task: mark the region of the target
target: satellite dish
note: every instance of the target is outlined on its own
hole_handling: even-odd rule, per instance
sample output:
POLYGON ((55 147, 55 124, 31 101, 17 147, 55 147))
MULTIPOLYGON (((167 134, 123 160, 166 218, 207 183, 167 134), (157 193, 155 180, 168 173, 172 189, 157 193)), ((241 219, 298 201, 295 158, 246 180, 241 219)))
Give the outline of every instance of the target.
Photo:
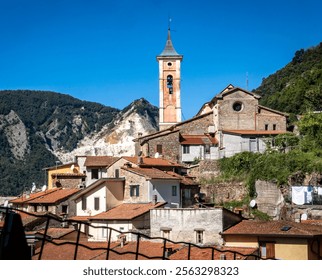
POLYGON ((5 200, 4 205, 4 207, 7 207, 8 205, 8 200, 5 200))
POLYGON ((159 158, 159 153, 157 153, 159 152, 155 153, 155 158, 159 158))
POLYGON ((308 217, 307 214, 305 214, 305 213, 301 215, 301 220, 307 220, 308 217))
POLYGON ((44 184, 41 190, 44 191, 47 189, 47 186, 45 185, 44 184))
POLYGON ((256 201, 255 200, 251 200, 249 205, 250 205, 251 208, 254 208, 256 205, 256 201))
POLYGON ((73 171, 75 167, 74 164, 69 168, 73 171))

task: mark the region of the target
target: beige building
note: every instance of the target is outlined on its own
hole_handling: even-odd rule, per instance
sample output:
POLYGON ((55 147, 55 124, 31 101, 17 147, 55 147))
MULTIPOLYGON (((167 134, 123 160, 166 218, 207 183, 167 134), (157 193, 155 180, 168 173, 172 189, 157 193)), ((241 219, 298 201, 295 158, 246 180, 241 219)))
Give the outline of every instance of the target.
POLYGON ((221 233, 224 239, 224 245, 234 247, 250 247, 259 248, 260 258, 267 258, 287 260, 318 260, 322 259, 322 227, 318 225, 298 223, 289 221, 257 221, 245 220, 221 233))

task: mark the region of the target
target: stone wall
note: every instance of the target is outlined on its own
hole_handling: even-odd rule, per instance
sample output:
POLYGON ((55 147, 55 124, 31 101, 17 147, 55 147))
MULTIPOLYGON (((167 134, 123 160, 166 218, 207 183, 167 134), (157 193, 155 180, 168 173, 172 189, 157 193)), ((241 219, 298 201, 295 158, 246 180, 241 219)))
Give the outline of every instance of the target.
POLYGON ((276 183, 271 182, 263 181, 258 180, 260 181, 256 181, 255 186, 257 196, 255 199, 257 206, 258 210, 267 214, 272 218, 275 220, 277 220, 281 218, 281 211, 285 203, 281 190, 276 184, 276 183))
POLYGON ((207 184, 201 185, 201 189, 200 192, 206 194, 206 203, 214 203, 217 205, 219 205, 223 203, 234 201, 242 201, 244 197, 248 195, 248 188, 241 182, 221 182, 223 183, 207 184))

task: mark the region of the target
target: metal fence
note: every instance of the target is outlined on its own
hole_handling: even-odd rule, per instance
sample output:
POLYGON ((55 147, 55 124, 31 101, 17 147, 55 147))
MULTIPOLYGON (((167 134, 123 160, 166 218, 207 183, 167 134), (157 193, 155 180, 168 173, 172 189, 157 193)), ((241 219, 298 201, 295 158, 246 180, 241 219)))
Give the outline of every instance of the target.
MULTIPOLYGON (((50 213, 42 214, 31 213, 6 207, 0 207, 0 223, 2 223, 2 229, 0 235, 0 259, 36 259, 40 260, 44 259, 44 255, 45 247, 49 244, 57 245, 57 250, 63 250, 63 246, 69 245, 73 247, 73 260, 84 259, 80 250, 84 249, 92 251, 98 251, 97 256, 99 255, 101 259, 109 260, 110 259, 124 259, 124 256, 131 256, 131 259, 137 260, 142 259, 149 259, 170 260, 172 255, 180 250, 185 250, 185 259, 191 260, 194 253, 198 251, 207 252, 207 259, 211 260, 218 259, 247 259, 255 260, 262 259, 256 254, 245 254, 231 250, 226 250, 213 246, 200 246, 196 244, 185 242, 175 242, 162 237, 151 237, 141 232, 122 232, 110 227, 104 227, 100 226, 99 228, 106 228, 108 233, 106 242, 101 242, 101 246, 92 247, 89 242, 81 242, 82 226, 96 227, 85 222, 61 218, 50 213), (31 250, 28 238, 25 232, 25 227, 22 222, 21 215, 32 217, 44 220, 43 221, 41 233, 36 238, 38 244, 37 251, 31 250), (62 224, 71 223, 76 224, 75 229, 76 233, 75 240, 62 240, 51 238, 48 234, 49 229, 52 221, 62 224), (111 240, 112 232, 114 231, 123 236, 129 234, 136 236, 136 240, 133 244, 134 250, 120 250, 121 243, 116 246, 111 240), (147 241, 160 244, 159 254, 155 255, 152 253, 141 250, 141 244, 147 241), (113 258, 110 257, 113 253, 113 258)), ((46 256, 46 260, 51 257, 46 256)))

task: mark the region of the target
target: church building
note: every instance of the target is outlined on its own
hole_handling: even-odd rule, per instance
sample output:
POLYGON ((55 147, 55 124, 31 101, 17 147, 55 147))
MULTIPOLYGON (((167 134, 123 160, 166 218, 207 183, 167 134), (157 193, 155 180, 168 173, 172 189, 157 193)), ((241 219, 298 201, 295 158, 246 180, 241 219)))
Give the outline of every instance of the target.
POLYGON ((259 105, 260 96, 241 88, 230 85, 217 94, 208 102, 202 105, 195 117, 184 121, 181 120, 180 69, 183 56, 176 53, 171 40, 169 29, 165 48, 157 58, 159 65, 159 131, 155 133, 136 138, 136 153, 143 156, 160 157, 182 163, 191 163, 197 160, 216 159, 233 156, 234 154, 246 151, 257 152, 263 152, 276 136, 287 132, 287 114, 259 105))

